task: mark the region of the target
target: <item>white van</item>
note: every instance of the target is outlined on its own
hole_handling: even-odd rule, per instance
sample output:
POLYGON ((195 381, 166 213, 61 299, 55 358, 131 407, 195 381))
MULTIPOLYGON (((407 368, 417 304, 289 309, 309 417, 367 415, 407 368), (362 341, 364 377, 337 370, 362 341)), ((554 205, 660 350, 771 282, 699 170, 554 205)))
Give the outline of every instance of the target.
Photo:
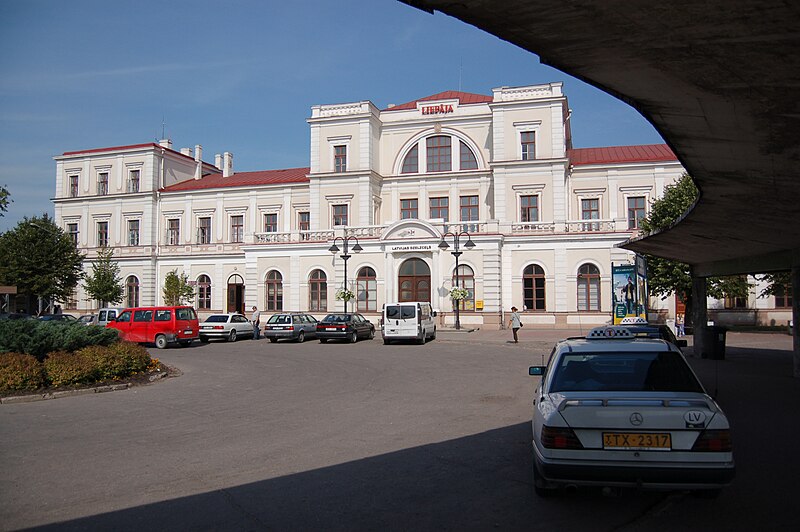
POLYGON ((110 322, 115 320, 122 312, 125 309, 117 307, 118 308, 102 308, 98 311, 96 320, 94 324, 104 327, 110 322))
POLYGON ((428 302, 399 302, 384 304, 381 322, 384 344, 388 344, 393 340, 414 340, 423 345, 428 338, 436 339, 436 326, 433 319, 437 314, 428 302))

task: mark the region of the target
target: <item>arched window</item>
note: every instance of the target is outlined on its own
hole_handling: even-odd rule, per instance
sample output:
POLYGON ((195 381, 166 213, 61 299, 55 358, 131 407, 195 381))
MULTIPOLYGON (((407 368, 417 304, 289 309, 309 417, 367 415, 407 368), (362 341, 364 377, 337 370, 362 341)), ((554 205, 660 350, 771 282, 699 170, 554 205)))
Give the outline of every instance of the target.
POLYGON ((467 290, 468 294, 467 298, 459 301, 459 310, 471 311, 475 311, 474 276, 474 272, 469 266, 463 265, 459 265, 458 270, 458 279, 456 279, 455 271, 452 279, 454 287, 458 286, 467 290))
POLYGON ((211 309, 211 279, 206 275, 200 275, 197 280, 197 301, 198 309, 211 309))
POLYGON ((309 277, 309 311, 327 311, 327 278, 325 273, 321 270, 317 269, 317 270, 312 271, 309 277))
POLYGON ((536 311, 546 311, 545 294, 545 276, 544 271, 539 265, 528 265, 523 272, 523 304, 527 310, 536 311))
POLYGON ((265 308, 269 311, 283 311, 283 297, 282 276, 277 270, 272 270, 268 272, 265 283, 266 303, 265 308))
POLYGON ((406 156, 403 162, 401 173, 417 173, 419 170, 419 154, 418 145, 414 145, 409 151, 406 156))
POLYGON ((477 169, 478 167, 477 159, 471 149, 464 142, 460 142, 460 170, 470 170, 477 169))
POLYGON ((139 307, 139 282, 136 276, 130 275, 126 280, 126 302, 128 307, 139 307))
POLYGON ((584 264, 579 269, 579 273, 577 279, 577 307, 578 311, 600 311, 600 276, 598 268, 591 264, 584 264))
POLYGON ((377 285, 376 272, 370 267, 364 267, 359 270, 357 278, 357 310, 361 312, 370 311, 377 311, 377 285))

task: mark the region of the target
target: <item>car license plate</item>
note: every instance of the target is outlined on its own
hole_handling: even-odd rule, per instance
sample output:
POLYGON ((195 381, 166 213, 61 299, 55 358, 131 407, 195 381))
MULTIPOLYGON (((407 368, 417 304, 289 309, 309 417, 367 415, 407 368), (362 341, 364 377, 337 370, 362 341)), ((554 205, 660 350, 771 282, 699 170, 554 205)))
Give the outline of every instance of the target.
POLYGON ((671 450, 671 435, 668 433, 613 433, 605 432, 603 435, 603 445, 605 449, 636 450, 658 450, 667 451, 671 450))

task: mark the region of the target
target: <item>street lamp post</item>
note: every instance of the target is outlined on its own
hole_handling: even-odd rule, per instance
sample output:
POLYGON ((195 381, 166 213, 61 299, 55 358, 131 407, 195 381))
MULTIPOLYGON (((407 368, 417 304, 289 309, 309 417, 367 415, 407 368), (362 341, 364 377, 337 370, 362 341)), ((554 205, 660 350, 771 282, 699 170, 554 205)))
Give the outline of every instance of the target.
MULTIPOLYGON (((446 250, 450 247, 446 241, 446 237, 451 236, 454 242, 454 250, 450 252, 455 258, 455 284, 456 288, 460 288, 459 279, 459 258, 463 252, 459 250, 461 236, 466 236, 467 240, 463 247, 470 251, 475 245, 471 238, 469 233, 465 231, 454 233, 448 231, 442 235, 442 239, 438 246, 442 250, 446 250)), ((461 328, 460 323, 460 300, 453 300, 453 304, 455 311, 455 327, 458 331, 461 328)))
MULTIPOLYGON (((334 238, 332 246, 327 250, 336 255, 340 250, 336 244, 337 240, 342 240, 342 253, 340 256, 344 262, 344 283, 343 288, 347 291, 347 261, 351 256, 348 252, 348 246, 351 241, 355 241, 355 245, 352 246, 352 251, 357 253, 364 249, 359 245, 357 237, 353 236, 338 236, 334 238)), ((346 314, 348 300, 344 300, 344 311, 346 314)))

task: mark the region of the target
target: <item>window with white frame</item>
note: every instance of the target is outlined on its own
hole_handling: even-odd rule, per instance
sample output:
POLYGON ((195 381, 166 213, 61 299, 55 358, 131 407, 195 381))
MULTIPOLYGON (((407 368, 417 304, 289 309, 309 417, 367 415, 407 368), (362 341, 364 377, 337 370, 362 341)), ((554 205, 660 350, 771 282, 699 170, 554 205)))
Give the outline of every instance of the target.
POLYGON ((168 218, 167 221, 167 226, 166 241, 167 245, 178 245, 180 241, 180 218, 168 218))
MULTIPOLYGON (((599 220, 600 218, 599 198, 583 198, 581 201, 581 220, 599 220)), ((600 222, 582 223, 582 231, 600 231, 600 222)))
POLYGON ((97 179, 97 195, 107 195, 109 192, 109 172, 99 172, 97 179))
POLYGON ((583 264, 579 269, 577 280, 577 311, 601 311, 600 286, 600 273, 597 267, 591 264, 583 264))
POLYGON ((278 232, 278 213, 264 213, 264 232, 278 232))
POLYGON ((335 204, 331 206, 332 210, 332 226, 348 226, 348 204, 335 204))
POLYGON ((212 239, 212 235, 211 228, 212 230, 211 221, 212 221, 210 216, 205 216, 197 218, 197 244, 210 244, 212 239))
POLYGON ((104 247, 108 246, 109 240, 109 221, 99 221, 96 223, 97 233, 97 247, 104 247))
POLYGON ((200 275, 197 279, 197 300, 198 308, 205 310, 211 309, 212 296, 211 291, 212 290, 210 277, 206 275, 200 275))
POLYGON ((641 220, 646 216, 646 196, 629 196, 627 199, 628 229, 632 230, 639 229, 641 220))
POLYGON ((139 246, 140 242, 140 220, 136 219, 132 219, 127 221, 127 232, 128 238, 127 240, 128 246, 139 246))
POLYGON ((230 218, 230 234, 231 242, 235 243, 239 243, 243 242, 244 238, 244 215, 232 215, 230 218))
POLYGON ((79 197, 79 175, 68 175, 69 185, 69 197, 79 197))
POLYGON ((140 176, 141 172, 140 169, 130 169, 128 175, 127 188, 127 192, 132 193, 139 192, 140 188, 140 176))
POLYGON ((79 223, 67 223, 67 233, 75 245, 77 246, 79 242, 79 223))
POLYGON ((347 171, 347 145, 335 145, 334 148, 334 172, 343 172, 347 171))
POLYGON ((521 159, 524 160, 535 160, 535 148, 536 144, 535 139, 535 131, 524 131, 520 133, 521 159))

